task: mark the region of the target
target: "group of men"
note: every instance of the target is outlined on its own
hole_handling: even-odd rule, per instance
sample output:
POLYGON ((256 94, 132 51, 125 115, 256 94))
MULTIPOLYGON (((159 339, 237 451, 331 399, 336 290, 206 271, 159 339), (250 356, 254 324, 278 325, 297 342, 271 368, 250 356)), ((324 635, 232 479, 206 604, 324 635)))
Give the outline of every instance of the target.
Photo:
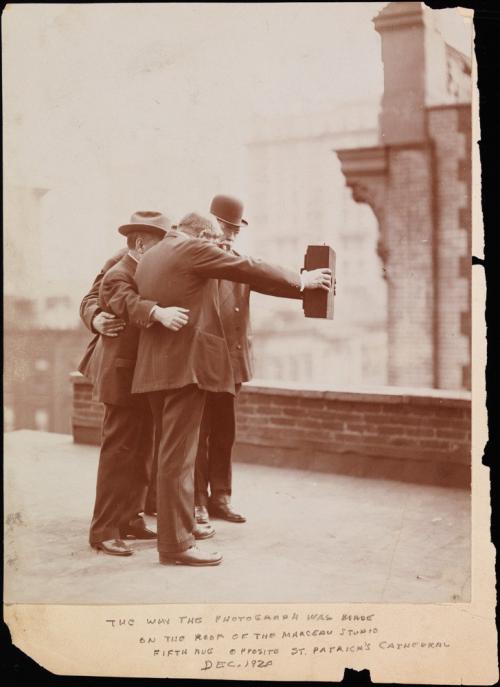
POLYGON ((133 552, 127 539, 157 539, 160 563, 203 566, 220 564, 222 555, 199 548, 195 541, 211 538, 215 533, 209 516, 239 523, 246 521, 231 505, 231 457, 235 436, 235 400, 242 384, 252 377, 252 357, 249 317, 249 303, 251 290, 274 296, 301 299, 304 289, 331 289, 331 271, 325 268, 299 273, 237 253, 232 246, 243 224, 243 204, 236 198, 219 194, 212 199, 209 216, 190 212, 175 226, 161 212, 136 212, 118 231, 126 237, 127 247, 106 263, 79 307, 82 320, 94 334, 79 368, 93 383, 95 399, 105 404, 95 503, 89 538, 92 547, 109 555, 130 556, 133 552), (157 533, 147 527, 143 513, 157 516, 157 533))

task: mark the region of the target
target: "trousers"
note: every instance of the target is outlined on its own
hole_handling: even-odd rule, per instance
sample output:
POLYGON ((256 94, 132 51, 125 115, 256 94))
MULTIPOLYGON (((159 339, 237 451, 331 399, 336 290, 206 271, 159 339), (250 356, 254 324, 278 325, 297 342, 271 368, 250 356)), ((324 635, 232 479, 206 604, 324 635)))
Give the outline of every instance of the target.
POLYGON ((154 420, 156 432, 160 432, 158 451, 157 488, 157 515, 158 551, 165 554, 182 552, 194 545, 194 469, 206 392, 191 384, 179 389, 150 392, 148 396, 154 420))
POLYGON ((154 436, 154 447, 150 482, 146 491, 143 508, 146 512, 151 513, 157 512, 157 482, 158 460, 158 452, 159 448, 160 432, 155 429, 154 436))
POLYGON ((105 404, 101 446, 97 476, 95 504, 88 541, 93 544, 112 539, 120 539, 120 529, 136 521, 150 480, 153 454, 153 417, 146 398, 139 395, 134 406, 127 407, 105 404))
MULTIPOLYGON (((203 416, 200 428, 200 433, 195 466, 195 502, 197 506, 206 506, 210 498, 214 499, 222 495, 231 495, 232 485, 232 451, 235 440, 236 427, 235 404, 236 399, 234 395, 226 393, 207 392, 203 416)), ((237 385, 235 391, 239 392, 241 385, 237 385)))

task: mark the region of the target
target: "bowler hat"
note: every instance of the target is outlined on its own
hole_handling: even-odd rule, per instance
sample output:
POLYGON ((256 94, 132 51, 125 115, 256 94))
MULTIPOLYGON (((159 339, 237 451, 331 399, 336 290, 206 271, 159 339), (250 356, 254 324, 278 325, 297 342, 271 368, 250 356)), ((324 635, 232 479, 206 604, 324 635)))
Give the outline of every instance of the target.
POLYGON ((127 237, 130 232, 143 230, 159 236, 163 238, 172 225, 170 220, 162 213, 154 211, 138 211, 133 214, 131 218, 130 223, 120 226, 118 232, 127 237))
POLYGON ((243 210, 243 203, 236 198, 224 195, 216 195, 212 200, 210 207, 210 213, 216 216, 220 220, 234 226, 248 225, 248 222, 242 218, 243 210))

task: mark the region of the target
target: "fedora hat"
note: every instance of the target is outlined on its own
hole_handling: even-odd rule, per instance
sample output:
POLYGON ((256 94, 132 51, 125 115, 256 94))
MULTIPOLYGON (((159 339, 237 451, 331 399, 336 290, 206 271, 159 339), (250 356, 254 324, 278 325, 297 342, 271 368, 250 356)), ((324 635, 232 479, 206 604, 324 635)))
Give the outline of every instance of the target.
POLYGON ((144 230, 159 236, 163 238, 166 233, 170 230, 172 225, 170 220, 162 213, 154 211, 138 211, 133 214, 131 218, 130 223, 120 226, 118 230, 120 234, 125 236, 134 231, 144 230))
POLYGON ((210 213, 214 215, 218 219, 234 226, 248 225, 248 222, 242 218, 243 210, 243 203, 234 197, 223 195, 216 195, 212 200, 210 207, 210 213))

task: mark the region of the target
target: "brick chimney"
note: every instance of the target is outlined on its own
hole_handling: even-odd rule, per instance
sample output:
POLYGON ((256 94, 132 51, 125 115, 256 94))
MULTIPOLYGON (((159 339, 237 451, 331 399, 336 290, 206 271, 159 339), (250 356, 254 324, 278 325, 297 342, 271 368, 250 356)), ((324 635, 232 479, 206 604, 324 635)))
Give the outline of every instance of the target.
POLYGON ((426 140, 426 108, 463 101, 470 101, 470 67, 463 55, 446 44, 436 27, 432 10, 418 2, 391 2, 373 20, 375 28, 381 37, 381 49, 384 68, 384 91, 380 119, 380 142, 387 145, 421 141, 426 140))

